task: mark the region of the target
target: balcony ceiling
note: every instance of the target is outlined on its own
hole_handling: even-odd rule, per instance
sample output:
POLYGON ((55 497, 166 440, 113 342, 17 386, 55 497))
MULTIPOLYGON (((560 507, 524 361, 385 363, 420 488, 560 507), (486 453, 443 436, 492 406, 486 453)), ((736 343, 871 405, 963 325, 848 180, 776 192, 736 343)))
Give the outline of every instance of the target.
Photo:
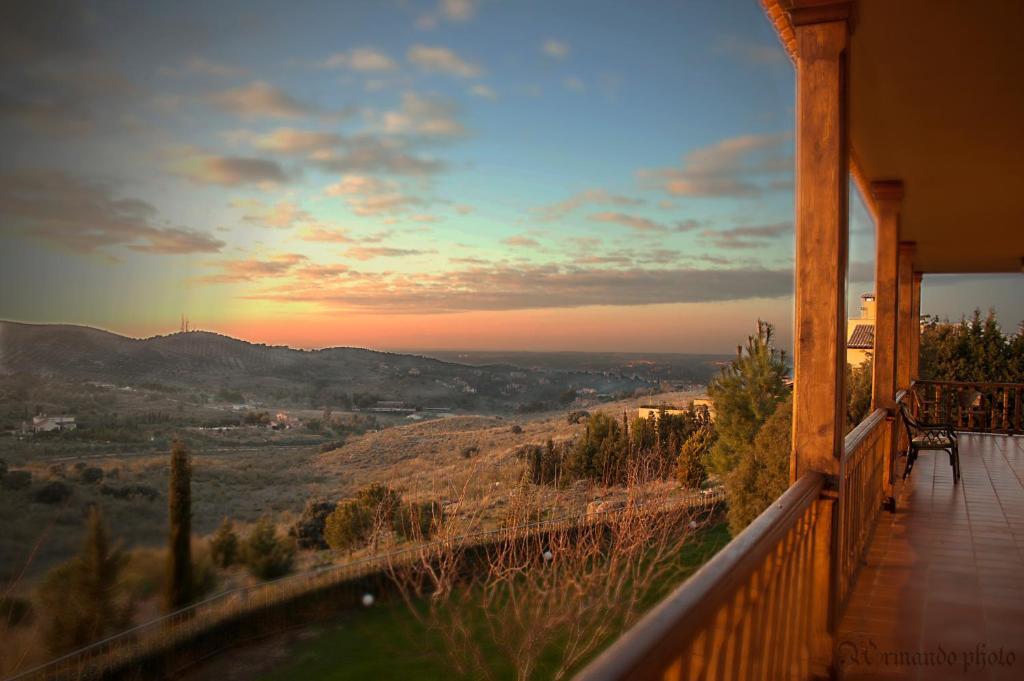
POLYGON ((1024 3, 1019 0, 987 0, 983 4, 952 0, 859 0, 855 6, 850 65, 850 134, 852 153, 864 180, 902 179, 905 191, 900 239, 917 243, 916 269, 927 272, 1020 272, 1024 248, 1024 52, 1020 29, 1024 24, 1024 3))
MULTIPOLYGON (((1024 255, 1024 40, 1020 30, 1024 23, 1024 0, 986 0, 980 3, 955 0, 854 0, 852 14, 850 78, 850 135, 852 168, 860 183, 892 179, 903 180, 905 192, 900 239, 917 243, 916 269, 930 273, 983 272, 1021 272, 1024 255)), ((827 0, 760 0, 792 59, 796 47, 787 10, 794 5, 827 4, 827 0)))

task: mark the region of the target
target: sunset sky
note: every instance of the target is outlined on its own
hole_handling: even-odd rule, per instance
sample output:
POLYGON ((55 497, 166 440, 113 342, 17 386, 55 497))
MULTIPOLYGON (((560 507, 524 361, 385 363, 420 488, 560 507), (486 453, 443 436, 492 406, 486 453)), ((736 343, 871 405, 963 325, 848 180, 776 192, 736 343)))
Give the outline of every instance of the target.
MULTIPOLYGON (((792 322, 793 70, 756 0, 651 3, 351 0, 342 2, 3 3, 0 18, 0 319, 87 324, 138 337, 175 331, 182 312, 198 327, 256 341, 306 347, 349 345, 391 349, 612 350, 702 352, 729 351, 760 317, 774 321, 786 343, 792 322)), ((1019 277, 927 277, 922 311, 957 318, 975 307, 996 306, 1006 329, 1024 318, 1019 277)), ((852 200, 850 300, 871 289, 873 226, 857 199, 852 200)))

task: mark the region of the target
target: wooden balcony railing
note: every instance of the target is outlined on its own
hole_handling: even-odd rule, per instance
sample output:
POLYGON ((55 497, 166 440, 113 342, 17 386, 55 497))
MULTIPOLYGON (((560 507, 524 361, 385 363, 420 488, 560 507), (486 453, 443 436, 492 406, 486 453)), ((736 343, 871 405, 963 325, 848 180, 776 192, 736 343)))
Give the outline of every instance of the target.
POLYGON ((846 437, 838 484, 838 495, 829 489, 824 475, 812 472, 804 475, 698 572, 666 598, 577 676, 577 681, 603 681, 652 678, 679 680, 809 679, 828 676, 833 662, 831 634, 844 610, 888 490, 888 477, 893 421, 885 410, 876 410, 846 437))
POLYGON ((914 383, 913 388, 917 398, 921 418, 926 421, 949 423, 958 431, 997 433, 1013 435, 1024 433, 1024 383, 950 382, 921 380, 914 383))
POLYGON ((822 474, 812 472, 803 476, 736 538, 580 673, 576 679, 588 681, 609 681, 615 679, 693 679, 720 680, 806 678, 825 669, 831 654, 826 633, 829 624, 827 600, 815 596, 827 590, 830 537, 832 526, 832 500, 821 495, 826 481, 822 474))
POLYGON ((839 518, 834 589, 837 606, 833 614, 837 617, 845 610, 857 573, 872 535, 879 514, 888 495, 890 456, 894 420, 882 409, 877 409, 846 436, 845 452, 840 464, 839 503, 839 518))

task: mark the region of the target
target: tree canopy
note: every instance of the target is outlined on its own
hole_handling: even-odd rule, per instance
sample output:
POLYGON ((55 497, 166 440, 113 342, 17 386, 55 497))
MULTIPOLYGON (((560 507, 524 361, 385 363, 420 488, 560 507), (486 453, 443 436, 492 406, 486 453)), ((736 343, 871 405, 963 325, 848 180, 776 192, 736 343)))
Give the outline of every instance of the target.
POLYGON ((748 337, 746 347, 738 347, 736 357, 709 386, 709 393, 714 402, 717 439, 711 451, 709 465, 714 472, 724 474, 734 468, 741 453, 747 450, 762 425, 775 411, 778 404, 784 400, 789 392, 785 382, 788 372, 784 352, 773 346, 774 328, 770 323, 758 320, 756 334, 748 337))
POLYGON ((991 309, 983 319, 980 310, 976 309, 970 318, 963 318, 957 323, 941 321, 936 317, 929 319, 922 329, 920 353, 920 375, 922 379, 944 381, 1024 382, 1024 321, 1013 335, 1006 335, 1000 326, 996 313, 991 309))

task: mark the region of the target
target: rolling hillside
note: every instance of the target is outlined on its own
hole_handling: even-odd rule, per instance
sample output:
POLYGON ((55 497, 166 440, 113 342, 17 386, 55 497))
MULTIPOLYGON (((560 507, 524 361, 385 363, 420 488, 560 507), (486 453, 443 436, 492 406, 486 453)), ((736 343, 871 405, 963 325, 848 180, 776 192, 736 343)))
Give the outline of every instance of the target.
POLYGON ((628 393, 657 384, 648 379, 605 371, 562 372, 544 368, 521 368, 507 364, 469 366, 416 355, 390 353, 354 348, 333 348, 309 351, 255 344, 208 332, 178 333, 144 339, 134 339, 87 327, 0 322, 0 375, 30 375, 60 380, 101 382, 132 387, 188 389, 212 392, 228 390, 242 392, 247 398, 299 403, 328 403, 362 394, 381 400, 398 400, 417 405, 495 411, 555 404, 568 389, 587 389, 599 393, 628 393))

